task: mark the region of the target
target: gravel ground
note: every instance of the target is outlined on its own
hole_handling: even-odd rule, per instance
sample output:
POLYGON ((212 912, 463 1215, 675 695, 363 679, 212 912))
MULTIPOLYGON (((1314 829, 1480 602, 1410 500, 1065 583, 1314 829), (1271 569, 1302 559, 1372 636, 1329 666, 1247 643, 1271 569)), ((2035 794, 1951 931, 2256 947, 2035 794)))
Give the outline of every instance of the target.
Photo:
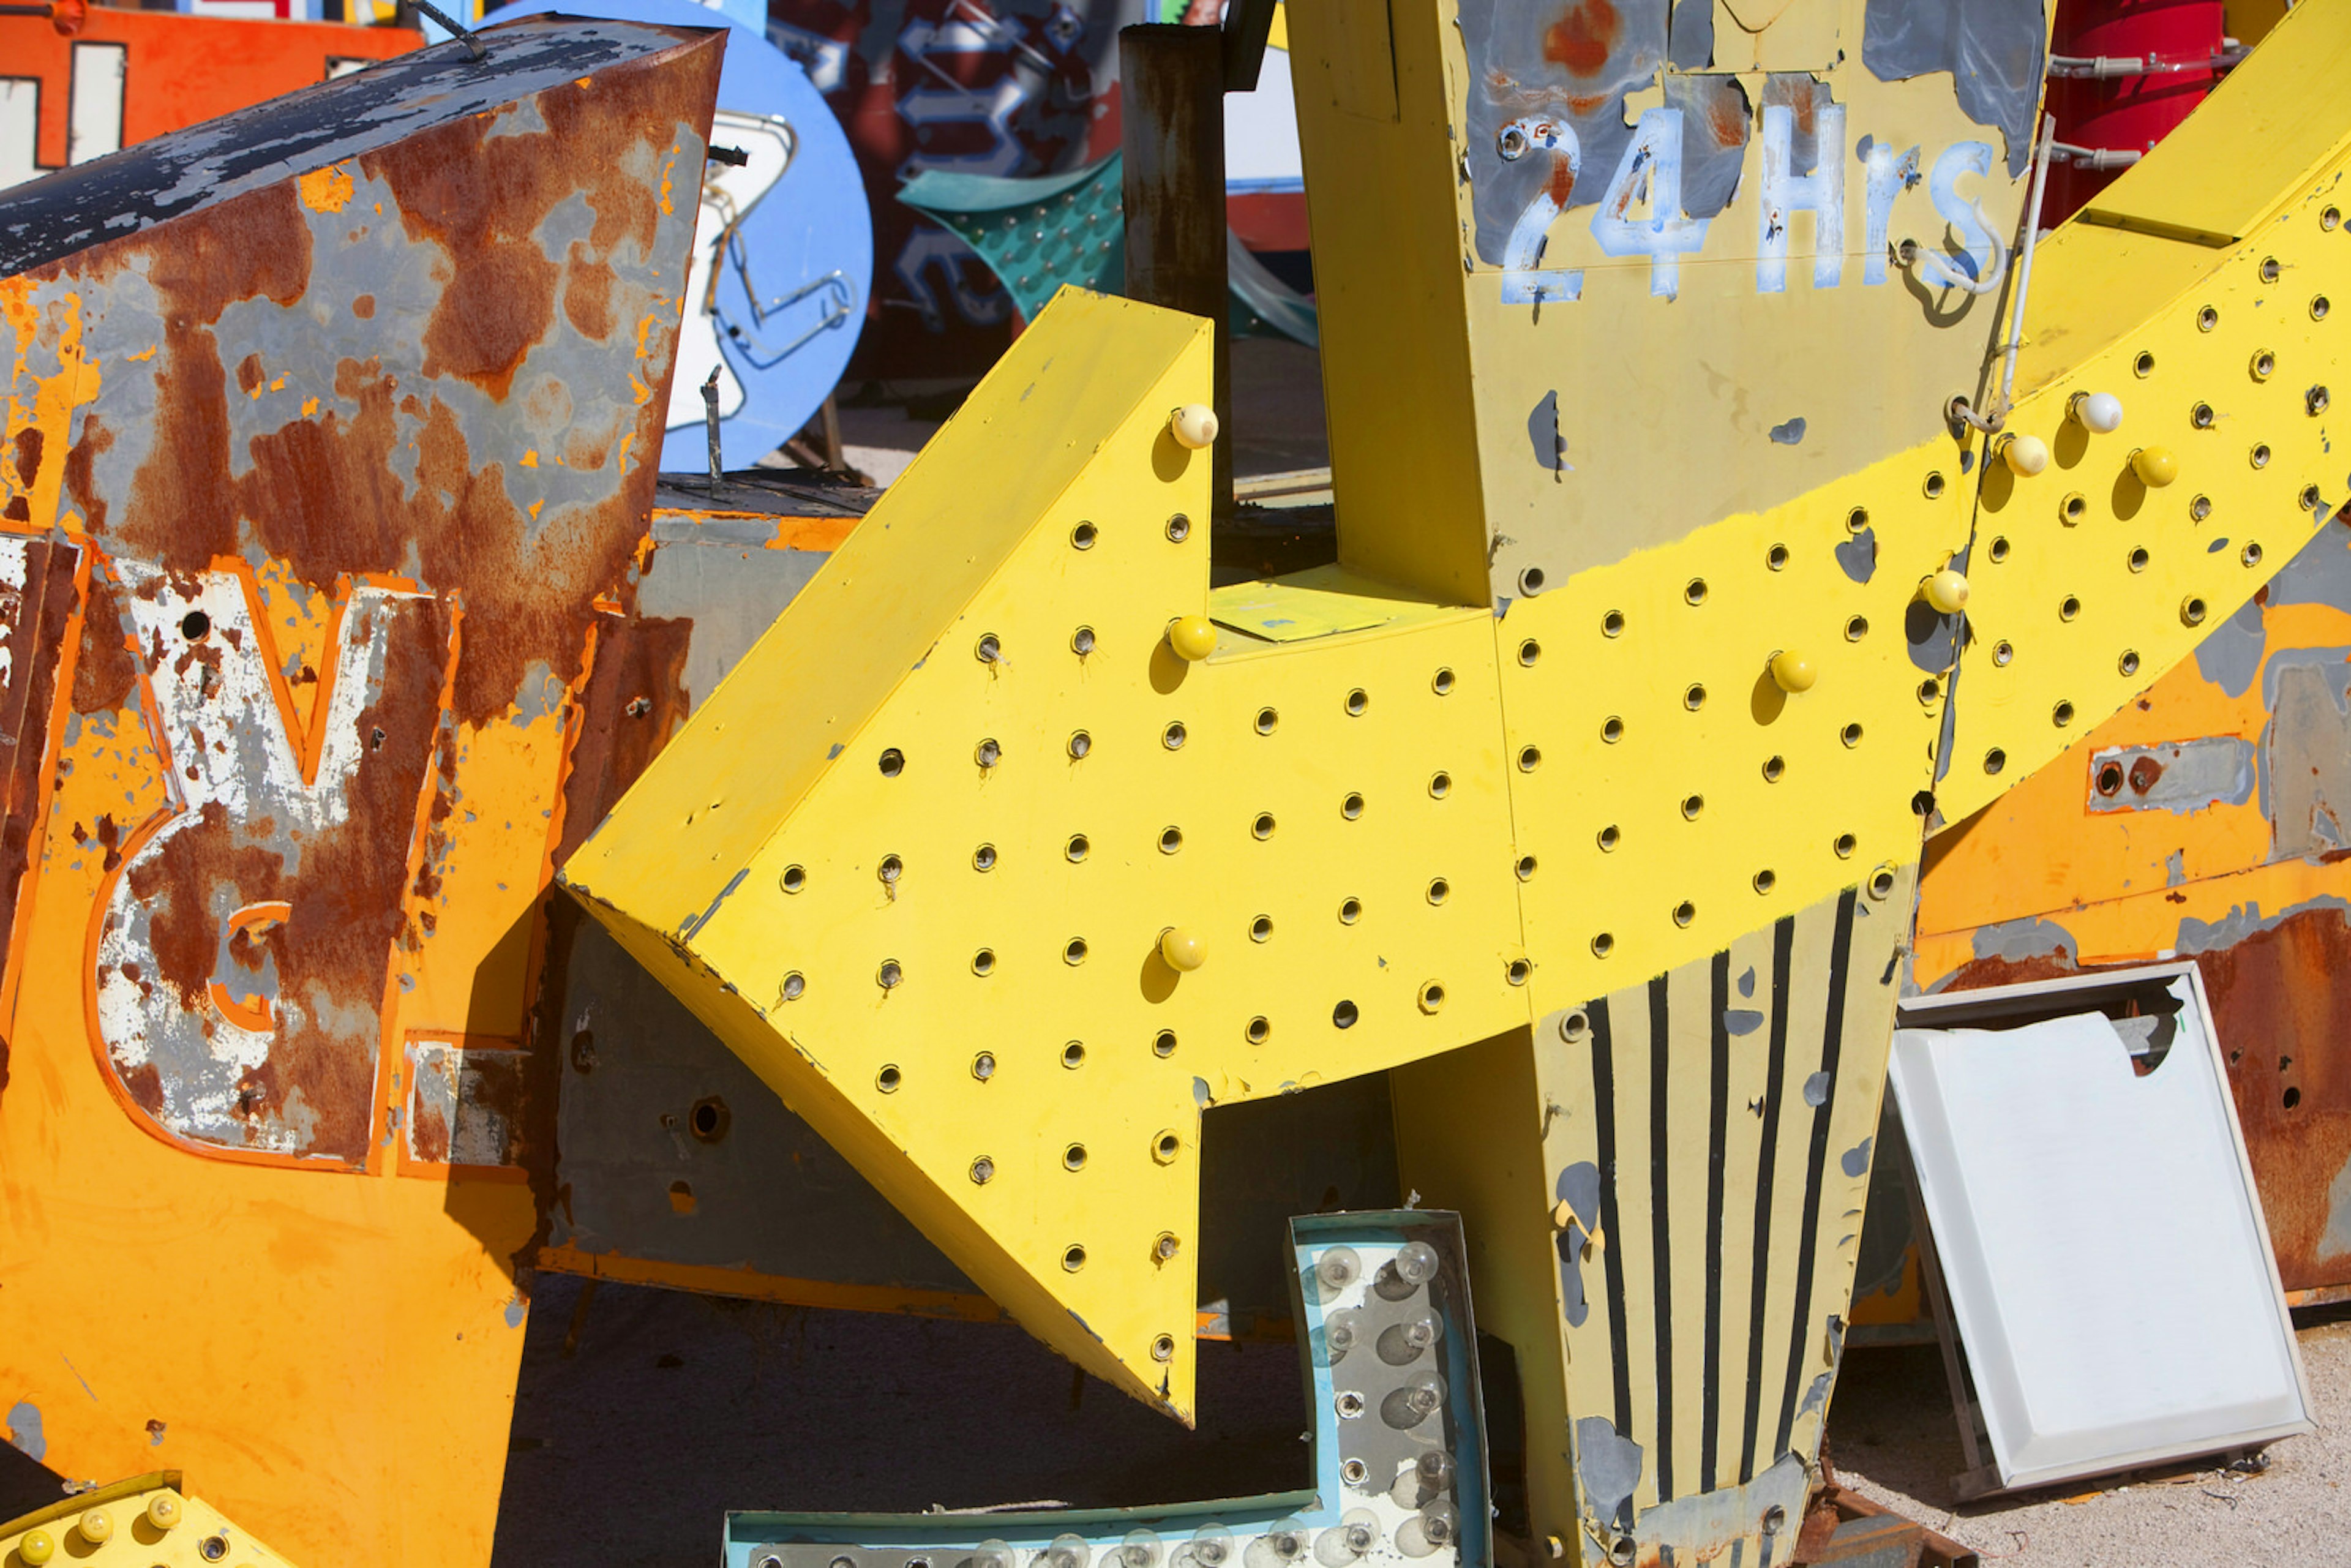
POLYGON ((2297 1316, 2300 1345, 2313 1395, 2317 1432, 2270 1446, 2267 1469, 2253 1475, 2189 1465, 2023 1496, 1954 1505, 1949 1479, 1965 1468, 1938 1353, 1932 1347, 1849 1350, 1832 1406, 1828 1447, 1844 1485, 1976 1549, 1984 1560, 2036 1568, 2163 1568, 2215 1563, 2314 1564, 2351 1561, 2351 1311, 2323 1309, 2297 1316))

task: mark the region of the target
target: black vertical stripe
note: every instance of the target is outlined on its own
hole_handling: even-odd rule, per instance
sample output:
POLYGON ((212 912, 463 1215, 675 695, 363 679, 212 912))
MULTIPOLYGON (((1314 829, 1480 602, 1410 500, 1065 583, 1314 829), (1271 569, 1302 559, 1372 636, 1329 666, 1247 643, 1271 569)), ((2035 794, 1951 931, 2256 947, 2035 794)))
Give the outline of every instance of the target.
POLYGON ((1708 1179, 1706 1313, 1702 1406, 1700 1491, 1712 1492, 1717 1485, 1721 1371, 1723 1231, 1729 1066, 1729 1040, 1727 1019, 1729 1003, 1729 955, 1727 950, 1715 954, 1711 972, 1710 1004, 1711 1057, 1709 1150, 1708 1179))
POLYGON ((1821 1065, 1826 1082, 1821 1104, 1815 1110, 1809 1155, 1794 1312, 1792 1320, 1785 1389, 1778 1423, 1774 1456, 1787 1450, 1809 1345, 1813 1338, 1810 1320, 1812 1291, 1822 1218, 1819 1212, 1840 1053, 1857 890, 1848 887, 1839 899, 1831 963, 1821 1065))
POLYGON ((1626 1350, 1626 1297, 1616 1186, 1615 1092, 1610 1014, 1605 998, 1593 1002, 1587 1009, 1593 1054, 1595 1111, 1595 1153, 1599 1171, 1600 1213, 1614 1381, 1614 1424, 1619 1435, 1630 1437, 1632 1424, 1630 1374, 1626 1350))
POLYGON ((1750 1482, 1759 1469, 1760 1402, 1763 1376, 1764 1325, 1769 1299, 1770 1244, 1781 1103, 1786 1086, 1784 1081, 1794 918, 1787 915, 1774 925, 1768 1061, 1763 1096, 1752 1259, 1751 1304, 1740 1484, 1750 1482))
POLYGON ((1649 982, 1651 1066, 1650 1116, 1651 1216, 1653 1230, 1653 1296, 1657 1405, 1654 1458, 1660 1502, 1676 1497, 1673 1475, 1674 1364, 1673 1356, 1669 1188, 1672 1166, 1667 1099, 1669 1083, 1670 1019, 1667 975, 1659 975, 1649 982))

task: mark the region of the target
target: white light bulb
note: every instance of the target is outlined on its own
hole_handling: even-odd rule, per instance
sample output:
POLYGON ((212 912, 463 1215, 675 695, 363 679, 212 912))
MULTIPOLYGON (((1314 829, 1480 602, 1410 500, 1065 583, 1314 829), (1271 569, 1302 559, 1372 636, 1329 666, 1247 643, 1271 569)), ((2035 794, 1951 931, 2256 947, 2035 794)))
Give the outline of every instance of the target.
POLYGON ((2110 392, 2077 393, 2072 401, 2069 411, 2084 427, 2096 434, 2112 434, 2123 422, 2124 413, 2120 400, 2110 392))

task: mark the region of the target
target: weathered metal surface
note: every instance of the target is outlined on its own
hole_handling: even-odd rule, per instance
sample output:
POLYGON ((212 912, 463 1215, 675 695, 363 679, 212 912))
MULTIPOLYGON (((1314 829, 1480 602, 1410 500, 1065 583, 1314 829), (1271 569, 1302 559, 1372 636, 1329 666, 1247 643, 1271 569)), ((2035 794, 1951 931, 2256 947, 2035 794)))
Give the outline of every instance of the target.
POLYGON ((598 625, 624 611, 643 546, 692 213, 719 58, 716 37, 612 23, 528 21, 394 61, 0 194, 0 366, 11 379, 0 514, 49 580, 78 551, 88 589, 48 640, 73 676, 31 727, 52 737, 37 790, 10 798, 7 834, 31 852, 8 961, 10 1081, 0 1092, 0 1243, 13 1265, 0 1315, 0 1402, 40 1411, 51 1464, 89 1476, 163 1460, 201 1466, 215 1496, 300 1558, 486 1560, 524 1306, 514 1263, 536 1228, 528 1170, 552 1165, 540 1057, 526 1041, 536 907, 550 871, 598 625), (110 1301, 171 1304, 174 1356, 160 1359, 146 1309, 87 1311, 92 1249, 109 1256, 110 1301), (204 1262, 152 1239, 203 1237, 204 1262))
MULTIPOLYGON (((1922 894, 1916 985, 1931 990, 2051 977, 2172 954, 2197 958, 2228 1055, 2232 1087, 2284 1283, 2301 1291, 2351 1282, 2351 1060, 2340 1044, 2351 1024, 2351 989, 2342 961, 2351 955, 2351 858, 2340 853, 2336 801, 2351 801, 2351 758, 2344 717, 2351 705, 2351 525, 2338 519, 2323 528, 2261 594, 2204 639, 2193 661, 2172 670, 2068 756, 1936 844, 1922 894)), ((1906 1232, 1899 1211, 1873 1205, 1874 1251, 1897 1249, 1906 1232)), ((1864 1319, 1899 1318, 1915 1310, 1914 1299, 1898 1295, 1864 1319)))

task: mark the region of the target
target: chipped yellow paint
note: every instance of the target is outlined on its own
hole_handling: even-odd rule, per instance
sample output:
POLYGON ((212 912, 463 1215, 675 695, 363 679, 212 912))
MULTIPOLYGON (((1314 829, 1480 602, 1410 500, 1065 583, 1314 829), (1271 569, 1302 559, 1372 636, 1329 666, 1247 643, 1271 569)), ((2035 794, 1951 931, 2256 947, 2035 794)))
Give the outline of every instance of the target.
POLYGON ((318 212, 342 212, 354 195, 354 183, 349 169, 340 162, 298 176, 297 183, 298 196, 307 207, 318 212))

